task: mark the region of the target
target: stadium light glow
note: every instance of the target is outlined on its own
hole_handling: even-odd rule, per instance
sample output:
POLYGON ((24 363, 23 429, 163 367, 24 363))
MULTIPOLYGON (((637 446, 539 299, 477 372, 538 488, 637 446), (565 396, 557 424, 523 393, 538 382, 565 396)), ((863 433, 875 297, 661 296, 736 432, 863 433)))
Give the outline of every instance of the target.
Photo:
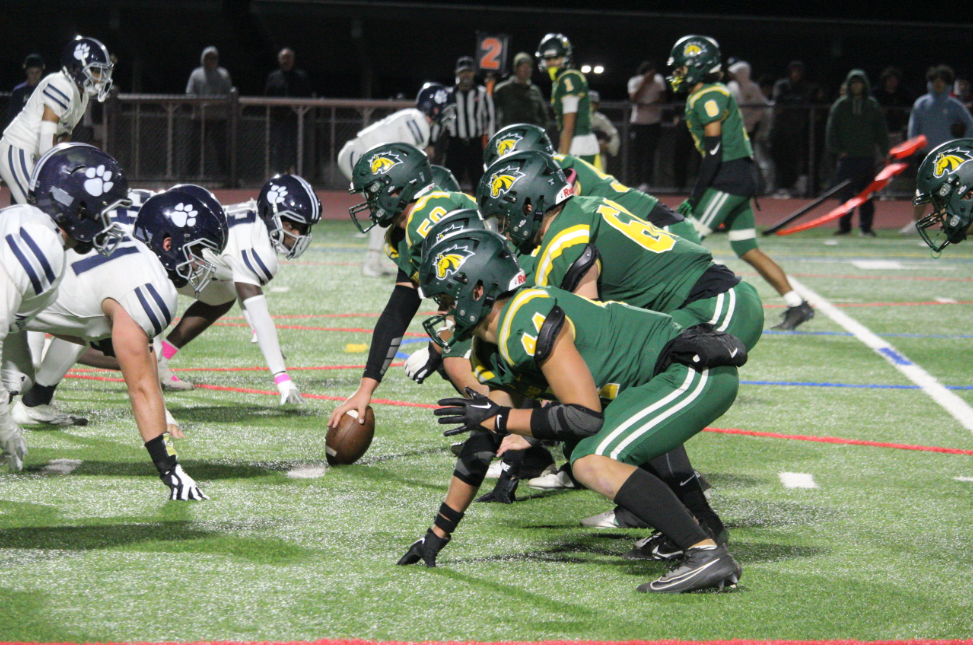
POLYGON ((605 70, 604 66, 600 65, 596 65, 593 69, 594 74, 602 74, 605 70))
POLYGON ((582 65, 581 69, 582 73, 587 74, 591 72, 592 71, 592 67, 591 66, 586 64, 587 65, 582 65))

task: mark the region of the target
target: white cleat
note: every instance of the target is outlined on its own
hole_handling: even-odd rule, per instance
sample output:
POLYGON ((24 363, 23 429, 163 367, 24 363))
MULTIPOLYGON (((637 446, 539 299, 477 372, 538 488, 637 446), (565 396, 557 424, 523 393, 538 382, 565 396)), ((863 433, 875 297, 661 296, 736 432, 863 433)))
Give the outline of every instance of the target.
POLYGON ((533 489, 544 490, 577 489, 578 487, 567 473, 563 470, 557 470, 553 472, 548 472, 536 478, 528 480, 528 486, 533 489))
POLYGON ((22 400, 18 398, 11 410, 11 418, 19 425, 34 425, 41 424, 59 426, 83 426, 88 424, 88 419, 83 417, 64 413, 51 404, 31 407, 24 405, 22 400))
POLYGON ((594 528, 619 528, 615 515, 615 510, 610 510, 582 519, 580 522, 583 527, 594 528))
POLYGON ((166 363, 160 361, 158 365, 159 376, 160 382, 164 390, 179 391, 190 391, 195 388, 194 384, 181 380, 173 374, 166 363))

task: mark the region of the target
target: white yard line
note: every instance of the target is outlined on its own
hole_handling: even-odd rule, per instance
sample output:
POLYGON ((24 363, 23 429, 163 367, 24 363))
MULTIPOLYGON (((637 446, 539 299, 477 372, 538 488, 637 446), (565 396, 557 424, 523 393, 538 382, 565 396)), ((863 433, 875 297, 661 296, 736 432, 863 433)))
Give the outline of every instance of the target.
POLYGON ((818 484, 815 482, 812 474, 804 473, 780 472, 779 476, 781 483, 787 488, 791 488, 812 489, 819 488, 818 484))
POLYGON ((938 380, 897 350, 892 345, 852 318, 797 280, 789 276, 792 286, 806 298, 815 307, 880 355, 914 383, 926 394, 942 407, 965 428, 973 433, 973 409, 962 399, 942 385, 938 380))
POLYGON ((51 461, 40 470, 45 474, 64 475, 68 475, 82 464, 82 460, 64 459, 56 459, 51 461))
POLYGON ((962 482, 973 482, 973 477, 962 476, 958 476, 953 478, 954 480, 962 482))
POLYGON ((310 479, 323 477, 326 473, 327 469, 327 465, 312 465, 310 464, 296 467, 287 472, 286 476, 290 478, 301 479, 310 479))

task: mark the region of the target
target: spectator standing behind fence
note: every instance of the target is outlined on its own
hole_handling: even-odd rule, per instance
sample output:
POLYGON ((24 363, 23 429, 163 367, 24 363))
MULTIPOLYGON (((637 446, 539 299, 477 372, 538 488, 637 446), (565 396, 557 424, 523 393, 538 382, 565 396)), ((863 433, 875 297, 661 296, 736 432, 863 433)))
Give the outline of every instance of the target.
MULTIPOLYGON (((926 146, 916 158, 916 163, 921 163, 925 155, 933 149, 949 140, 973 135, 973 117, 960 101, 949 95, 955 76, 951 67, 944 65, 930 67, 927 73, 927 85, 928 93, 915 100, 908 124, 908 139, 925 134, 927 141, 926 146)), ((901 229, 900 233, 907 235, 917 233, 915 223, 922 215, 925 209, 925 204, 916 206, 913 213, 914 221, 901 229)))
MULTIPOLYGON (((297 154, 298 116, 294 109, 287 107, 275 107, 270 110, 270 160, 272 171, 278 173, 294 174, 296 170, 297 154)), ((302 69, 295 67, 295 52, 289 48, 283 48, 278 55, 279 69, 269 73, 265 88, 265 96, 281 98, 287 97, 302 98, 312 97, 313 93, 306 72, 302 69)))
POLYGON ((42 57, 38 54, 34 53, 27 56, 23 65, 26 76, 26 81, 16 86, 13 90, 8 107, 7 123, 12 122, 17 116, 26 104, 34 89, 39 83, 43 76, 45 65, 42 57))
POLYGON ((912 93, 902 84, 902 73, 898 68, 890 66, 882 70, 878 83, 873 90, 873 95, 880 105, 884 108, 887 127, 890 135, 896 143, 900 143, 905 135, 905 131, 908 123, 910 109, 914 99, 912 93))
POLYGON ((592 114, 591 128, 599 142, 600 153, 603 163, 603 170, 608 171, 608 158, 617 156, 620 145, 619 133, 607 116, 599 111, 600 105, 600 93, 594 90, 589 90, 592 114))
MULTIPOLYGON (((837 155, 838 163, 834 181, 835 185, 849 179, 849 185, 837 194, 840 204, 855 196, 872 181, 875 172, 876 150, 881 157, 887 157, 889 149, 889 136, 883 111, 877 100, 871 96, 869 81, 865 72, 860 69, 852 69, 846 77, 844 95, 835 101, 830 110, 826 128, 826 145, 828 152, 837 155)), ((875 205, 871 198, 859 207, 860 236, 876 238, 872 227, 875 205)), ((852 211, 840 218, 837 236, 851 233, 852 211)))
POLYGON ((770 135, 771 153, 776 170, 778 192, 775 197, 789 197, 792 190, 801 193, 806 191, 807 154, 809 115, 808 105, 818 98, 818 88, 806 80, 804 63, 792 60, 787 69, 788 76, 778 80, 774 86, 773 99, 775 105, 773 125, 770 135), (799 177, 804 179, 799 183, 799 177))
MULTIPOLYGON (((216 173, 222 173, 226 167, 226 112, 225 105, 208 105, 205 110, 193 109, 193 143, 198 142, 206 148, 205 155, 207 159, 216 159, 216 173), (200 141, 203 130, 205 134, 205 141, 200 141), (205 120, 205 130, 202 124, 205 120)), ((211 96, 222 97, 229 95, 233 88, 229 72, 224 68, 219 66, 219 54, 216 46, 209 46, 204 49, 201 55, 201 65, 192 72, 187 83, 186 95, 201 97, 211 96)), ((205 173, 204 169, 198 167, 199 157, 191 153, 189 166, 192 172, 205 173)))
POLYGON ((531 82, 534 66, 532 56, 522 51, 514 57, 513 72, 510 77, 496 86, 493 93, 493 100, 496 111, 497 129, 513 124, 526 123, 546 128, 549 121, 546 103, 539 87, 531 82))
POLYGON ((485 140, 490 138, 495 130, 495 109, 493 100, 485 87, 474 83, 475 71, 474 59, 468 56, 458 58, 455 69, 456 84, 452 89, 456 107, 456 118, 447 122, 448 144, 445 164, 462 185, 465 181, 473 190, 477 185, 483 172, 483 153, 485 140))
POLYGON ((646 192, 654 182, 655 157, 661 137, 662 130, 663 104, 666 98, 666 89, 663 77, 657 72, 655 61, 642 61, 635 76, 628 80, 628 94, 632 103, 631 128, 632 153, 634 160, 633 167, 639 190, 646 192))
POLYGON ((771 117, 769 102, 764 95, 759 85, 751 79, 751 66, 747 62, 738 60, 730 63, 728 70, 731 80, 726 84, 739 105, 745 128, 753 146, 760 179, 759 185, 761 189, 765 184, 764 169, 767 165, 765 151, 755 145, 761 131, 766 131, 769 125, 771 117), (764 155, 764 159, 759 158, 764 155))

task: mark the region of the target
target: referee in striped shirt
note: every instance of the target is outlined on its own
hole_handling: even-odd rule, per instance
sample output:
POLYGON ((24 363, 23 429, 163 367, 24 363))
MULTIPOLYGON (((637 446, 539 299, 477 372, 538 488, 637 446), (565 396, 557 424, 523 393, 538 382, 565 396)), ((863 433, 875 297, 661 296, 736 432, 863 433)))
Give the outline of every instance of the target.
POLYGON ((445 165, 449 168, 461 184, 465 184, 464 179, 475 189, 483 172, 483 153, 485 144, 495 131, 495 111, 492 97, 484 86, 474 85, 475 67, 474 59, 468 55, 458 59, 456 66, 456 84, 452 89, 456 102, 456 118, 446 123, 449 139, 445 165))

